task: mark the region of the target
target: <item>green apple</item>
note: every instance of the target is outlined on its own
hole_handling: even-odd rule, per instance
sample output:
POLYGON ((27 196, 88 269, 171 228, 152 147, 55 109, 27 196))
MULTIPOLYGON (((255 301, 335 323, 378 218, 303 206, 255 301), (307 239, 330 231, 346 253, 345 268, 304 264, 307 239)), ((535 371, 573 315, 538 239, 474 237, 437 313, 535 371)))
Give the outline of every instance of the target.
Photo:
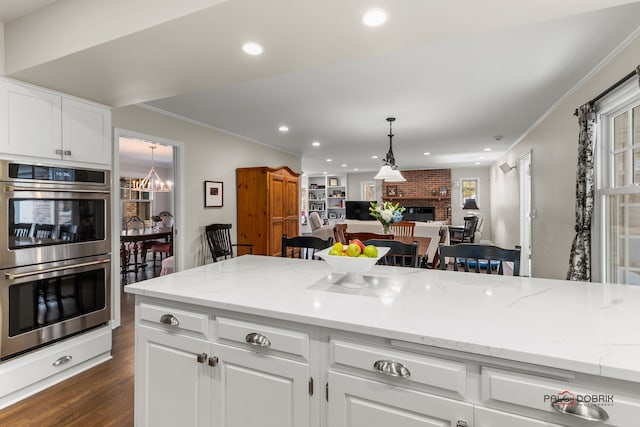
POLYGON ((378 256, 378 252, 377 248, 373 245, 367 245, 364 249, 363 254, 371 258, 375 258, 378 256))
POLYGON ((357 257, 361 254, 361 250, 360 246, 354 243, 352 243, 348 245, 347 250, 346 252, 348 256, 353 257, 357 257))
POLYGON ((331 249, 328 253, 328 255, 336 256, 340 256, 342 252, 336 251, 335 249, 331 249))

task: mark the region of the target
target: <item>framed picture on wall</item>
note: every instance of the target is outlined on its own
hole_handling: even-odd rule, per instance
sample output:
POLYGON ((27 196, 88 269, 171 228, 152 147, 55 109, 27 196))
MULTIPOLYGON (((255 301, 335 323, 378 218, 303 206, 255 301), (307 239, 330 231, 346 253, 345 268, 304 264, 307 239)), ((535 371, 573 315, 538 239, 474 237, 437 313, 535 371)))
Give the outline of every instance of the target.
POLYGON ((387 196, 392 197, 398 196, 397 195, 397 186, 393 185, 389 185, 388 187, 387 185, 387 196))
POLYGON ((211 181, 204 181, 204 207, 223 207, 223 182, 211 181))

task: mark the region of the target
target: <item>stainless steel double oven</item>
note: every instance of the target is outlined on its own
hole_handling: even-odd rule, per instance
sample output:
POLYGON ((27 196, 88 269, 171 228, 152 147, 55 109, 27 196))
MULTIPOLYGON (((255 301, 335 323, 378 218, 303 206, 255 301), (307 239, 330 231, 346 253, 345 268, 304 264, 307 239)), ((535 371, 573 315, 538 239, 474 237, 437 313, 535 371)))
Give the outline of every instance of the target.
POLYGON ((0 269, 0 361, 9 358, 58 340, 104 324, 110 320, 110 252, 111 248, 110 205, 110 172, 106 170, 72 168, 50 165, 32 164, 0 160, 0 269))

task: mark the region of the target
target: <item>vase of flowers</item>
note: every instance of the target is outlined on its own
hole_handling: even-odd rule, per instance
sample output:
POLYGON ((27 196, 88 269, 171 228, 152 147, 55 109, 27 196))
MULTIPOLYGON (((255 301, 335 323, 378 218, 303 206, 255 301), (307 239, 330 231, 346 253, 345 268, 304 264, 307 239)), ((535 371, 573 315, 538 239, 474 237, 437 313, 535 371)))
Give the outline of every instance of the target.
POLYGON ((390 225, 402 221, 402 214, 405 210, 405 208, 400 206, 399 203, 394 204, 390 202, 385 202, 379 205, 375 202, 370 202, 369 215, 377 219, 382 225, 384 234, 388 234, 390 225))

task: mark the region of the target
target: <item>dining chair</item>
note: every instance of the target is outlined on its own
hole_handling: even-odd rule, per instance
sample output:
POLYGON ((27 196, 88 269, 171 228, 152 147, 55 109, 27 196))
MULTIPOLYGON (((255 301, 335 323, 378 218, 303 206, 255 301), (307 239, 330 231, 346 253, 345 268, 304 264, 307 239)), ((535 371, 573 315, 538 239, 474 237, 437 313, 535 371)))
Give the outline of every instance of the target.
POLYGON ((427 264, 427 268, 434 269, 440 268, 439 267, 439 262, 440 258, 439 247, 445 243, 446 241, 446 235, 448 231, 447 227, 443 226, 442 226, 439 231, 439 237, 438 248, 436 248, 432 262, 428 265, 427 264))
POLYGON ((519 276, 521 247, 517 246, 513 249, 507 249, 491 245, 474 244, 464 243, 459 245, 448 246, 440 245, 439 249, 440 253, 440 270, 448 270, 447 259, 448 256, 452 262, 451 264, 454 271, 461 271, 480 273, 483 269, 488 274, 496 273, 499 275, 504 275, 504 263, 513 263, 512 276, 519 276))
POLYGON ((331 247, 334 242, 333 238, 329 237, 325 240, 312 236, 297 236, 288 238, 286 234, 282 236, 282 246, 281 257, 285 257, 290 256, 291 258, 312 259, 320 259, 314 255, 318 251, 331 247))
POLYGON ((377 247, 389 247, 390 251, 378 261, 378 264, 406 267, 418 267, 419 256, 418 255, 418 250, 419 246, 417 242, 409 243, 404 243, 400 241, 385 239, 371 239, 371 240, 362 241, 364 245, 373 245, 377 247))
POLYGON ((127 231, 132 230, 145 230, 146 226, 145 222, 138 216, 135 215, 128 218, 127 217, 126 224, 126 229, 127 231))
POLYGON ((233 248, 236 247, 236 251, 237 253, 237 248, 242 247, 248 248, 250 255, 253 251, 253 244, 245 243, 241 243, 233 244, 231 238, 231 224, 225 224, 216 223, 205 226, 205 233, 208 245, 214 262, 217 262, 221 258, 225 259, 234 257, 234 253, 233 248))
POLYGON ((51 238, 53 234, 53 231, 55 226, 51 224, 35 224, 34 231, 34 237, 39 238, 51 238))
POLYGON ((59 239, 67 241, 73 242, 77 241, 77 235, 78 225, 74 224, 61 224, 59 227, 59 231, 58 235, 59 239))
POLYGON ((396 236, 405 236, 412 237, 414 236, 415 222, 407 221, 401 221, 396 223, 392 223, 389 228, 392 234, 396 236))
POLYGON ((464 218, 464 226, 462 229, 453 227, 450 228, 450 241, 451 245, 454 245, 462 243, 474 243, 476 227, 477 227, 478 217, 476 216, 468 216, 464 218))
POLYGON ((339 242, 343 244, 347 244, 349 242, 346 238, 346 236, 347 224, 339 223, 334 225, 334 231, 333 229, 334 237, 334 242, 339 242))
POLYGON ((173 256, 173 231, 171 226, 171 231, 169 234, 166 242, 160 242, 152 244, 149 249, 152 251, 153 261, 153 267, 156 268, 156 255, 159 254, 160 261, 162 262, 163 256, 168 257, 173 256))
POLYGON ((394 236, 393 234, 380 234, 368 232, 356 232, 352 233, 346 232, 345 233, 346 244, 353 240, 357 239, 363 242, 366 240, 376 239, 379 240, 393 240, 394 236))
POLYGON ((162 227, 160 228, 165 228, 172 227, 173 225, 173 216, 170 212, 166 211, 162 211, 156 216, 161 219, 162 227))
POLYGON ((12 226, 10 234, 16 237, 29 237, 31 232, 32 224, 30 223, 17 223, 12 226))

